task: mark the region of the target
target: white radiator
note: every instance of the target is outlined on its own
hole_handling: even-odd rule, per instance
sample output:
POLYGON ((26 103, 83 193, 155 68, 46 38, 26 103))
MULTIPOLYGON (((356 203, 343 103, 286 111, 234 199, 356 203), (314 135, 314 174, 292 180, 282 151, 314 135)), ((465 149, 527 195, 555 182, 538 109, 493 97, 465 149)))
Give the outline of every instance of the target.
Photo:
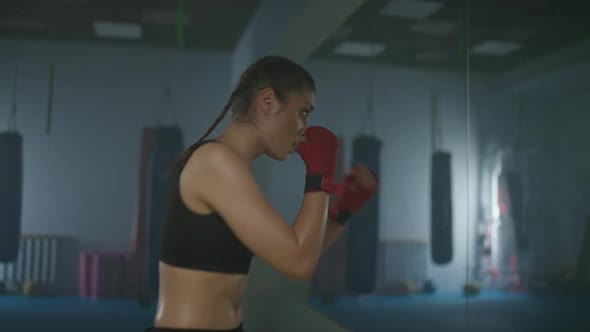
POLYGON ((18 287, 27 280, 36 282, 45 290, 50 293, 62 293, 75 287, 78 281, 73 279, 77 276, 76 256, 77 252, 74 242, 71 238, 60 236, 36 235, 22 235, 20 241, 18 255, 16 261, 8 263, 0 263, 0 280, 9 285, 11 284, 18 287))

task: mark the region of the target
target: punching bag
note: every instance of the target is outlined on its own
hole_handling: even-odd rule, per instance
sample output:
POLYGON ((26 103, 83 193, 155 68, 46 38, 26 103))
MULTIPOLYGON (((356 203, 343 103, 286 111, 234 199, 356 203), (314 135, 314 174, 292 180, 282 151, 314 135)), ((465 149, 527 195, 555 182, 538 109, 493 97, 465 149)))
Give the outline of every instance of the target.
POLYGON ((12 262, 16 260, 18 253, 20 239, 22 203, 23 163, 23 154, 22 150, 23 138, 18 132, 6 132, 0 134, 0 262, 12 262))
POLYGON ((586 217, 586 223, 581 245, 577 260, 576 273, 576 279, 581 283, 586 283, 590 282, 588 278, 590 267, 590 215, 586 217))
MULTIPOLYGON (((347 272, 347 286, 349 291, 353 294, 364 294, 371 293, 374 289, 376 284, 377 268, 378 224, 378 193, 375 193, 361 210, 357 214, 353 216, 348 224, 347 237, 348 257, 346 266, 347 272)), ((371 136, 360 135, 353 140, 353 148, 352 165, 363 164, 373 171, 379 177, 380 171, 379 167, 380 159, 381 141, 371 136)))
POLYGON ((525 230, 524 219, 524 197, 522 179, 520 174, 516 172, 506 172, 500 176, 507 187, 510 205, 510 215, 513 221, 514 231, 517 246, 519 250, 526 250, 528 246, 528 243, 525 230))
MULTIPOLYGON (((335 295, 346 294, 347 291, 346 278, 347 244, 347 237, 344 233, 348 231, 346 227, 343 232, 326 250, 319 258, 310 284, 315 294, 323 297, 335 295)), ((344 149, 339 148, 337 158, 337 167, 334 179, 341 179, 344 175, 344 149)), ((338 138, 340 148, 345 145, 342 137, 338 138)))
POLYGON ((433 91, 431 97, 431 151, 432 151, 430 163, 430 204, 431 208, 430 215, 430 241, 431 257, 434 263, 439 264, 449 264, 453 257, 453 223, 452 200, 452 180, 451 173, 452 159, 450 153, 441 148, 443 138, 441 126, 439 122, 438 106, 439 102, 438 94, 433 91))
POLYGON ((451 170, 451 154, 447 152, 438 150, 432 154, 431 167, 431 255, 434 262, 438 264, 448 264, 452 259, 453 255, 452 218, 453 220, 452 207, 451 170))
POLYGON ((169 184, 169 178, 167 172, 174 159, 183 151, 182 131, 177 127, 163 127, 155 129, 152 148, 148 163, 148 177, 146 210, 147 228, 147 249, 146 262, 148 277, 148 284, 152 291, 158 290, 159 276, 159 257, 160 231, 165 218, 166 204, 166 200, 169 184))
POLYGON ((148 230, 147 214, 148 208, 149 166, 152 152, 155 144, 156 128, 142 128, 141 139, 140 153, 138 165, 138 176, 135 213, 131 239, 131 252, 129 265, 127 273, 128 277, 128 290, 130 294, 135 294, 140 288, 144 293, 147 287, 148 279, 145 272, 147 270, 146 263, 146 259, 149 239, 147 238, 148 230))

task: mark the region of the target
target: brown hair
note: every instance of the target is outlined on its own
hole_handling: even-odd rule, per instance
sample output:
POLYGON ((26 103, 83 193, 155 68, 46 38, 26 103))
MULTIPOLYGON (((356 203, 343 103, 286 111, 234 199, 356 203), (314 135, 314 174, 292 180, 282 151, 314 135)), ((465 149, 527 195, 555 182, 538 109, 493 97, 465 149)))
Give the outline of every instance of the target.
POLYGON ((199 140, 187 148, 178 158, 173 166, 175 167, 184 164, 205 139, 211 134, 229 111, 232 110, 232 117, 237 118, 242 118, 247 117, 249 112, 252 101, 257 92, 265 88, 269 87, 273 89, 275 94, 280 101, 284 100, 288 93, 296 91, 303 91, 307 89, 315 92, 315 83, 311 75, 303 67, 284 57, 278 56, 265 56, 249 66, 242 74, 236 87, 221 112, 213 123, 199 140))

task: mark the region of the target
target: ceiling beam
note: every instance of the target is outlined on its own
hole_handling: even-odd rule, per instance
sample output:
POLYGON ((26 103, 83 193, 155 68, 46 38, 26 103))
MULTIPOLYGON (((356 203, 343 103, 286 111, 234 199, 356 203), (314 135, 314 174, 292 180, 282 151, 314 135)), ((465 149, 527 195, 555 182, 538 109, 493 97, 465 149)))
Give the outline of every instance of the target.
POLYGON ((287 56, 296 61, 305 61, 323 42, 346 22, 350 16, 356 12, 367 0, 305 0, 302 7, 295 13, 287 23, 287 27, 277 40, 275 46, 271 49, 271 53, 287 56))
POLYGON ((243 33, 233 53, 232 87, 237 80, 241 72, 251 63, 262 56, 271 54, 285 56, 297 62, 303 62, 332 34, 354 13, 355 13, 366 0, 263 0, 260 4, 243 33))
MULTIPOLYGON (((286 56, 297 62, 303 62, 332 34, 343 25, 346 20, 364 4, 366 0, 263 0, 245 30, 234 52, 234 58, 240 62, 250 62, 264 55, 271 54, 286 56)), ((244 67, 243 63, 235 66, 235 70, 241 71, 244 67)))

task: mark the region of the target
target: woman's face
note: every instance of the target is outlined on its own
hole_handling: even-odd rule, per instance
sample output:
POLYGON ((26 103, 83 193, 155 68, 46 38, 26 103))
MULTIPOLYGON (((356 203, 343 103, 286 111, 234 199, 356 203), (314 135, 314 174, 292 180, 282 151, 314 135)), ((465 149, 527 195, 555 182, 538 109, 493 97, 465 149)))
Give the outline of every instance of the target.
POLYGON ((282 103, 275 99, 275 103, 277 103, 265 117, 265 128, 266 154, 270 157, 276 160, 285 160, 289 154, 295 152, 296 145, 305 139, 304 134, 308 126, 307 122, 307 118, 314 109, 315 101, 315 94, 313 91, 306 90, 288 93, 282 103))

